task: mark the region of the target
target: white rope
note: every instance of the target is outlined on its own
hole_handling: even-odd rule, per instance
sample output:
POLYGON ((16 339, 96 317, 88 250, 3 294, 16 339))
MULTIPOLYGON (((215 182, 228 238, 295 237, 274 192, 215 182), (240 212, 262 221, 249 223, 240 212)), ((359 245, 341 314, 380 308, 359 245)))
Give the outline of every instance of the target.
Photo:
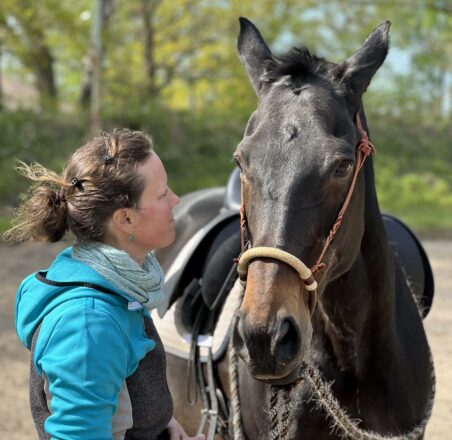
MULTIPOLYGON (((244 440, 243 429, 242 430, 241 417, 240 402, 239 391, 238 368, 238 358, 233 346, 232 340, 233 339, 231 334, 229 345, 229 367, 230 387, 231 399, 232 421, 232 438, 235 440, 244 440)), ((234 325, 233 324, 232 328, 236 327, 234 325)), ((235 325, 235 323, 236 319, 234 321, 235 325)))
MULTIPOLYGON (((330 385, 323 380, 317 368, 312 365, 307 365, 305 377, 314 392, 318 407, 324 410, 327 416, 333 423, 332 428, 336 430, 343 439, 364 440, 421 440, 432 412, 436 386, 433 362, 430 352, 430 357, 432 392, 424 419, 413 429, 400 435, 392 436, 381 435, 372 431, 363 430, 358 426, 359 420, 353 420, 332 394, 330 385)), ((289 423, 293 406, 290 402, 297 388, 296 384, 293 388, 270 386, 269 395, 269 404, 270 428, 269 439, 274 440, 286 440, 289 432, 289 423)), ((237 356, 230 343, 230 350, 235 354, 230 356, 231 394, 233 421, 233 440, 244 440, 243 430, 241 424, 240 405, 238 393, 237 356)))
MULTIPOLYGON (((304 376, 313 390, 319 408, 323 408, 327 416, 333 423, 332 429, 337 429, 340 436, 345 439, 360 440, 418 440, 422 438, 427 424, 431 416, 436 389, 435 371, 431 352, 429 352, 429 358, 431 374, 431 396, 424 419, 412 430, 403 434, 395 436, 386 436, 370 431, 365 431, 358 426, 359 420, 353 420, 332 394, 330 385, 322 379, 321 374, 315 366, 307 365, 304 376)), ((286 440, 289 432, 289 424, 293 407, 291 401, 301 381, 297 381, 292 387, 288 386, 282 387, 270 386, 269 412, 271 427, 269 435, 271 440, 286 440)), ((240 406, 238 368, 238 357, 233 347, 231 335, 229 345, 229 368, 231 399, 232 421, 232 440, 244 440, 240 406)), ((238 316, 236 315, 232 328, 234 328, 238 316)), ((244 294, 243 290, 239 300, 240 304, 244 294)))
POLYGON ((299 259, 293 255, 283 250, 271 247, 254 247, 243 252, 238 263, 238 272, 241 278, 246 276, 248 270, 248 266, 251 260, 253 259, 262 257, 275 259, 283 262, 292 267, 299 275, 302 280, 306 282, 305 287, 307 291, 313 291, 317 289, 317 283, 312 276, 312 271, 299 259))
POLYGON ((435 392, 435 378, 432 358, 430 353, 431 376, 432 382, 432 393, 427 410, 423 420, 412 430, 396 436, 389 436, 381 435, 372 431, 368 431, 361 429, 358 425, 359 421, 352 419, 348 414, 340 405, 336 398, 332 394, 330 385, 323 381, 319 372, 314 366, 310 365, 307 368, 306 378, 315 392, 318 405, 323 408, 333 423, 333 428, 336 428, 342 437, 357 440, 417 440, 422 438, 424 432, 432 411, 435 392))
POLYGON ((270 385, 267 394, 269 397, 268 402, 270 421, 270 432, 269 436, 270 440, 279 440, 284 439, 287 437, 289 429, 289 422, 291 414, 292 386, 279 387, 270 385))

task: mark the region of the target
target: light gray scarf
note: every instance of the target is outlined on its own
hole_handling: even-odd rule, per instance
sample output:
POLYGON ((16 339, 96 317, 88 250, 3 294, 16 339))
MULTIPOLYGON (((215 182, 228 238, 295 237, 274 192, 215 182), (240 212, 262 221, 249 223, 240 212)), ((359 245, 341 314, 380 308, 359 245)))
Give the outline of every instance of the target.
POLYGON ((147 256, 142 267, 130 257, 128 253, 103 243, 96 242, 85 244, 75 243, 72 249, 72 257, 88 265, 128 296, 136 300, 129 303, 129 309, 140 308, 136 301, 142 306, 150 310, 155 309, 165 301, 166 297, 166 293, 163 289, 164 274, 155 256, 151 252, 147 256))

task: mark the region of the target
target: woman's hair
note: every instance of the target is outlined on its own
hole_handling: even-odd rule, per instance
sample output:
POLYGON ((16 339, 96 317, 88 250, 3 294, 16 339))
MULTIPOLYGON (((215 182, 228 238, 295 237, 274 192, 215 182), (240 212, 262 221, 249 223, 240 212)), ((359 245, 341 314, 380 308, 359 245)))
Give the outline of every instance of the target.
POLYGON ((150 137, 141 132, 122 129, 99 135, 75 151, 60 176, 38 164, 28 165, 21 162, 18 171, 34 182, 27 195, 16 210, 12 228, 3 235, 6 240, 12 242, 21 242, 31 239, 54 242, 61 240, 67 230, 71 230, 80 242, 103 240, 107 222, 117 208, 135 207, 145 187, 145 179, 136 170, 152 153, 153 145, 150 137))

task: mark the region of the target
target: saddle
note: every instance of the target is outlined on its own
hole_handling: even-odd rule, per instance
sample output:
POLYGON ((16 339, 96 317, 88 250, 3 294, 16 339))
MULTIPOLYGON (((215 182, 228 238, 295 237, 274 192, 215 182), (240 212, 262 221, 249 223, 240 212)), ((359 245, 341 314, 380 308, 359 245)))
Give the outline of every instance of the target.
MULTIPOLYGON (((191 334, 195 329, 198 334, 212 333, 226 296, 237 278, 235 261, 241 252, 240 227, 240 209, 241 199, 239 170, 235 169, 231 175, 226 187, 200 190, 182 197, 180 203, 175 209, 174 215, 176 222, 176 242, 170 247, 157 251, 156 255, 166 274, 165 287, 169 293, 167 301, 158 311, 161 318, 178 299, 175 309, 175 325, 180 334, 191 334)), ((400 220, 390 214, 382 214, 383 222, 392 248, 418 306, 423 319, 428 314, 433 300, 434 290, 433 273, 426 253, 413 231, 400 220)))

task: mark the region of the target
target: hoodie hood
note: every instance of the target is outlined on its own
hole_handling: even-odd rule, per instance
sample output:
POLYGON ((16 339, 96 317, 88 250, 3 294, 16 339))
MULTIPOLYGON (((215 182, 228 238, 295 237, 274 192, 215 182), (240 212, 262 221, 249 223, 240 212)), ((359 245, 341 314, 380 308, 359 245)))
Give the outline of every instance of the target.
POLYGON ((34 273, 27 277, 21 284, 17 292, 15 312, 16 331, 23 344, 30 350, 33 335, 45 316, 61 305, 75 299, 91 297, 100 299, 123 308, 127 308, 128 302, 133 300, 115 287, 88 265, 72 258, 71 254, 72 248, 68 247, 58 255, 48 270, 46 276, 47 280, 59 282, 89 283, 98 285, 117 293, 117 295, 104 293, 86 286, 55 286, 39 280, 34 273))

